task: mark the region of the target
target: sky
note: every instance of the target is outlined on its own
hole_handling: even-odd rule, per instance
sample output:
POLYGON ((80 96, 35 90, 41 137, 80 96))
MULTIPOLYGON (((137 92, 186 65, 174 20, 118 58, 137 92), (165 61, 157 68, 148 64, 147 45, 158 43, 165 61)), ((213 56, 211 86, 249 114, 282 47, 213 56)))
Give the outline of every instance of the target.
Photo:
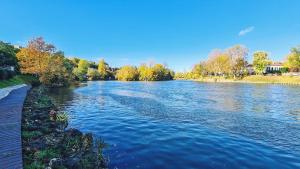
POLYGON ((67 57, 75 56, 93 61, 103 58, 112 66, 117 67, 128 64, 138 65, 142 63, 154 62, 167 64, 172 69, 176 71, 189 71, 194 64, 206 59, 212 49, 224 49, 237 44, 242 44, 249 49, 248 61, 252 60, 253 51, 261 50, 269 52, 270 58, 276 61, 282 61, 289 52, 290 48, 300 45, 300 14, 299 10, 300 0, 176 0, 56 0, 0 0, 0 21, 0 40, 14 44, 25 45, 31 38, 42 36, 46 41, 55 45, 57 49, 64 51, 67 57))

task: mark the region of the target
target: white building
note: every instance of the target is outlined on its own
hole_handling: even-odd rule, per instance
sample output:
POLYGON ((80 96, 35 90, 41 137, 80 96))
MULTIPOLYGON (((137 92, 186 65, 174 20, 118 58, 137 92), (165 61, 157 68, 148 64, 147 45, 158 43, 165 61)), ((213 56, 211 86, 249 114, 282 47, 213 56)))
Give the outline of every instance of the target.
POLYGON ((267 66, 264 72, 267 73, 271 73, 280 72, 283 68, 283 64, 280 62, 275 62, 267 66))

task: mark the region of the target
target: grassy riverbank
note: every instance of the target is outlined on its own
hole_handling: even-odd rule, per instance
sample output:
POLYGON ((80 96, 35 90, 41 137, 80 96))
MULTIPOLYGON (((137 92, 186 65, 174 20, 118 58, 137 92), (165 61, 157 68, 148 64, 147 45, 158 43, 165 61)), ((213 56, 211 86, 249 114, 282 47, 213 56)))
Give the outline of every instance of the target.
POLYGON ((22 139, 23 157, 24 169, 43 169, 49 167, 53 169, 74 168, 94 169, 97 168, 106 168, 106 163, 102 153, 105 146, 104 142, 100 140, 94 140, 92 133, 84 134, 75 129, 66 129, 68 122, 68 117, 67 113, 58 111, 51 99, 46 93, 46 89, 42 87, 35 87, 29 92, 24 104, 22 122, 22 139))
POLYGON ((22 84, 30 84, 39 83, 37 78, 34 77, 29 75, 17 75, 7 80, 0 80, 0 88, 4 88, 10 86, 22 84))
POLYGON ((300 85, 300 77, 293 76, 272 76, 254 75, 250 75, 252 76, 247 76, 242 79, 238 80, 236 79, 229 79, 221 77, 207 77, 203 78, 195 79, 195 81, 206 82, 212 82, 231 83, 261 83, 280 84, 287 84, 300 85))

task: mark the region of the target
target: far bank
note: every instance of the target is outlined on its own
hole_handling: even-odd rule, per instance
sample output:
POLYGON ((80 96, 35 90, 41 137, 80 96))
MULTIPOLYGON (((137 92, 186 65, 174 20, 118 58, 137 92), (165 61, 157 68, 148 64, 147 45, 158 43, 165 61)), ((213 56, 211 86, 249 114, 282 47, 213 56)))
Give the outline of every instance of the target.
MULTIPOLYGON (((246 83, 269 84, 275 84, 294 85, 300 85, 300 77, 298 76, 272 76, 254 75, 250 75, 252 76, 247 76, 242 79, 236 79, 220 77, 206 77, 195 79, 190 79, 192 80, 202 82, 224 83, 246 83)), ((180 80, 182 79, 178 79, 176 80, 180 80)))

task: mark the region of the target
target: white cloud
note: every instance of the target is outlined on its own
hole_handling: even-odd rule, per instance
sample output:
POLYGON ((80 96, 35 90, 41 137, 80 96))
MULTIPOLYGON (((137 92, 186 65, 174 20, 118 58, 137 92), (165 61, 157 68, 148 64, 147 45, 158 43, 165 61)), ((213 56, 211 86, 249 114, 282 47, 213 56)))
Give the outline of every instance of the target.
POLYGON ((248 27, 240 31, 238 35, 241 36, 245 35, 253 31, 255 27, 253 26, 249 26, 251 27, 248 27))

